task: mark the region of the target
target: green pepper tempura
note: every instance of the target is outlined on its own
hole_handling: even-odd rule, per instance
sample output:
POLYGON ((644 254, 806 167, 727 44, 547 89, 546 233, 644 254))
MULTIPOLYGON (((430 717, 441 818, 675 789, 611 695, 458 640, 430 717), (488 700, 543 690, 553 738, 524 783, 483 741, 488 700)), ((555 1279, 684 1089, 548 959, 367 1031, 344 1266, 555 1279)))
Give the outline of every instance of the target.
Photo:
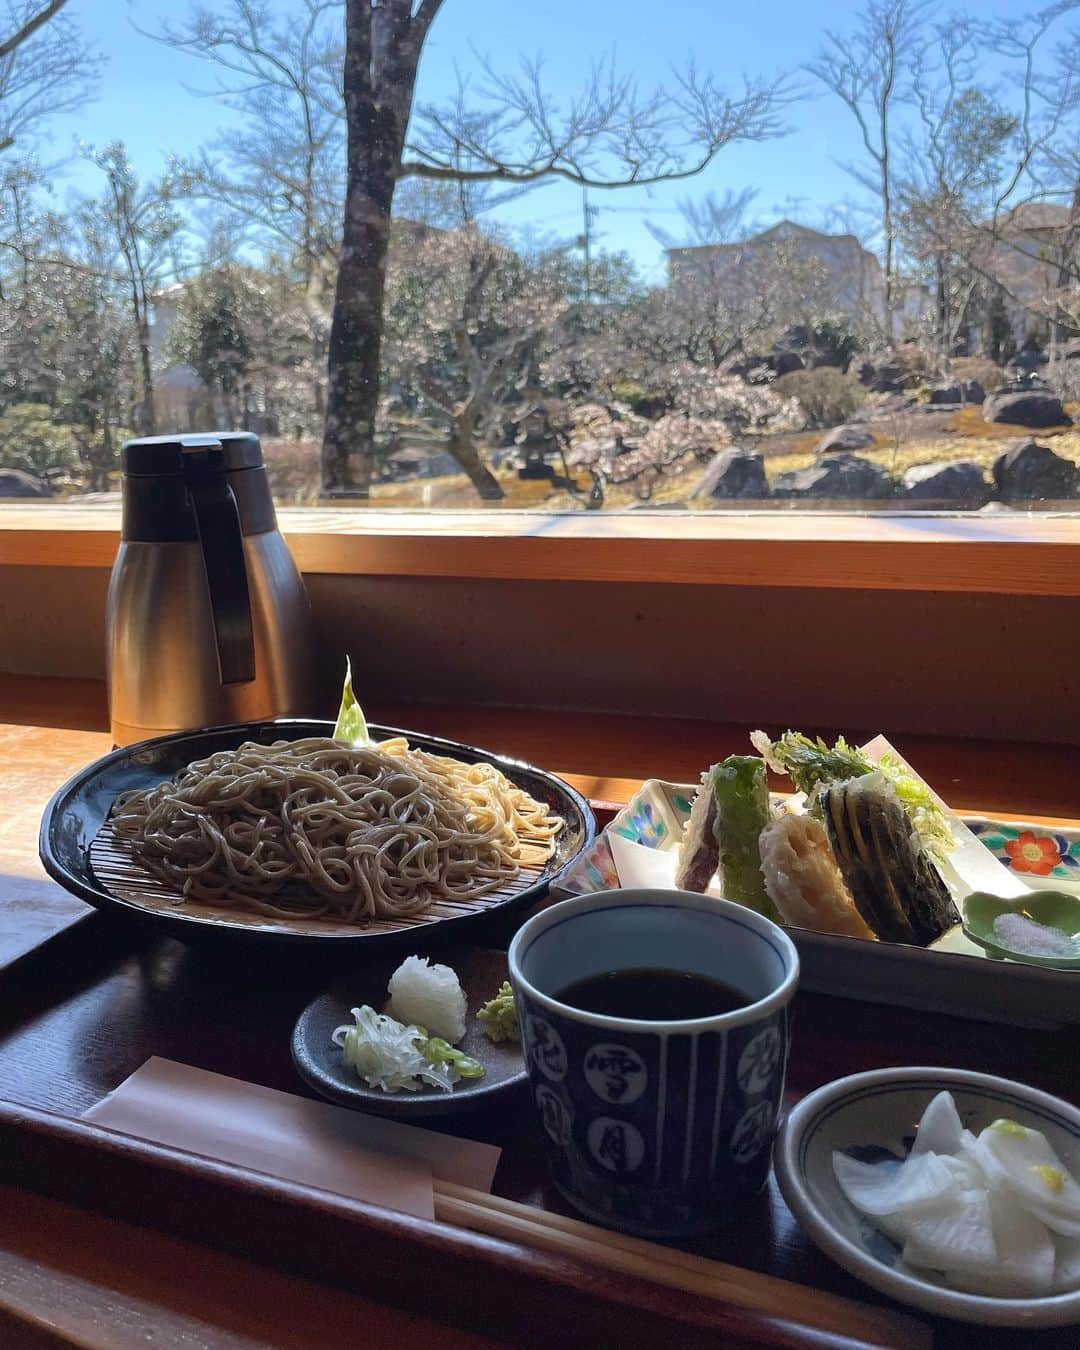
POLYGON ((484 1024, 486 1033, 492 1041, 497 1042, 506 1040, 520 1042, 520 1034, 512 990, 509 982, 503 981, 496 995, 478 1010, 477 1017, 484 1024))

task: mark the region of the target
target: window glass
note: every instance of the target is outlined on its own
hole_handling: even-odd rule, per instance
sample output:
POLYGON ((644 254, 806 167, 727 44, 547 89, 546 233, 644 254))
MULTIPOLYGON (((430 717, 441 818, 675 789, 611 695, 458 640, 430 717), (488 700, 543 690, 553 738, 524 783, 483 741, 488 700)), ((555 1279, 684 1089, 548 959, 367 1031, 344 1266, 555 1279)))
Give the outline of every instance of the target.
POLYGON ((1078 511, 1080 492, 1080 10, 1072 2, 1038 10, 1018 0, 983 0, 948 18, 920 0, 776 0, 768 12, 690 0, 552 0, 544 6, 488 0, 169 0, 0 0, 0 500, 116 501, 123 441, 134 436, 241 428, 259 434, 276 499, 283 504, 429 509, 628 510, 1078 511))

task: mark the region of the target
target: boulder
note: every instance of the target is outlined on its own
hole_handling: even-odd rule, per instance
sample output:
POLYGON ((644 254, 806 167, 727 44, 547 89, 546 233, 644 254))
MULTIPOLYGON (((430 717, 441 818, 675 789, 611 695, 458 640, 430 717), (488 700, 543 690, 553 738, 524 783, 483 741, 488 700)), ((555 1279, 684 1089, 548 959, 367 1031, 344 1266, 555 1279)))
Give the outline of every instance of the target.
POLYGON ((0 498, 43 498, 51 496, 51 490, 47 481, 23 470, 15 469, 0 469, 0 498))
POLYGON ((761 454, 736 447, 729 447, 716 454, 690 495, 690 499, 760 499, 770 494, 761 454))
POLYGON ((1038 444, 1035 440, 1019 440, 1008 448, 993 464, 993 476, 999 497, 1005 502, 1070 499, 1080 493, 1080 468, 1074 462, 1055 453, 1050 447, 1038 444))
POLYGON ((812 467, 779 473, 773 481, 773 492, 775 496, 788 498, 801 496, 861 500, 878 500, 892 495, 893 487, 891 476, 878 465, 857 455, 839 452, 825 455, 812 467))
POLYGON ((803 357, 794 351, 782 350, 773 353, 767 362, 777 377, 806 368, 803 357))
POLYGON ((952 405, 982 403, 985 398, 985 392, 982 385, 976 380, 943 384, 930 388, 927 395, 927 402, 931 405, 952 405))
POLYGON ((750 352, 742 355, 728 366, 729 373, 742 377, 746 377, 750 371, 762 366, 767 366, 770 358, 766 353, 750 352))
POLYGON ((903 474, 901 487, 902 495, 914 501, 929 503, 943 503, 979 510, 990 500, 992 490, 981 465, 971 461, 942 461, 909 467, 903 474))
POLYGON ((847 373, 854 375, 864 387, 874 392, 887 393, 897 393, 905 387, 906 374, 902 367, 897 363, 886 359, 879 364, 870 358, 863 356, 854 356, 847 366, 847 373))
POLYGON ((852 425, 842 425, 826 433, 814 448, 815 455, 820 456, 831 451, 854 451, 872 446, 874 442, 872 434, 864 427, 852 425))
POLYGON ((1072 420, 1064 410, 1061 400, 1049 387, 1026 382, 1018 386, 1009 386, 987 397, 983 405, 982 415, 985 421, 993 423, 1002 423, 1034 428, 1065 426, 1072 424, 1072 420))
POLYGON ((1005 363, 1005 369, 1019 374, 1030 374, 1049 360, 1043 352, 1030 348, 1024 348, 1005 363))
POLYGON ((633 410, 640 416, 651 420, 659 417, 669 410, 669 402, 661 396, 654 396, 646 395, 634 401, 633 410))

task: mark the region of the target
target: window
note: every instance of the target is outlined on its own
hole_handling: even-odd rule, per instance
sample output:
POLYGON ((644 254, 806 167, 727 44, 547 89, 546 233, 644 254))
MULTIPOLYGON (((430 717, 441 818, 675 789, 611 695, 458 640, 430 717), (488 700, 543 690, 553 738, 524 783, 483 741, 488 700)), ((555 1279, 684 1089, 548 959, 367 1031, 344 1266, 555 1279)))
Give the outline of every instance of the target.
POLYGON ((766 32, 759 15, 691 0, 510 5, 496 0, 355 0, 347 45, 344 0, 146 0, 134 9, 100 0, 0 0, 0 498, 116 502, 122 441, 133 435, 239 427, 259 433, 277 501, 292 506, 565 512, 665 509, 672 522, 698 511, 1076 511, 1080 506, 1080 115, 1068 76, 1080 56, 1080 16, 1068 4, 1044 13, 1019 0, 973 5, 946 25, 920 0, 776 1, 766 32))

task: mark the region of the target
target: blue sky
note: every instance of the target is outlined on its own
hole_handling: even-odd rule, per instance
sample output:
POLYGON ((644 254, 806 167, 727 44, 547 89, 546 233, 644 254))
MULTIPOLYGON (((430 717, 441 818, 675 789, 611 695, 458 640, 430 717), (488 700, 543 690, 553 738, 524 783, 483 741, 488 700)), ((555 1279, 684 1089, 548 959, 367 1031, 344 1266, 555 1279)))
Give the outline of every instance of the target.
MULTIPOLYGON (((737 82, 742 74, 770 75, 797 68, 817 54, 824 28, 849 31, 861 6, 858 0, 772 0, 767 4, 727 0, 533 0, 447 0, 430 34, 421 69, 418 98, 436 100, 454 86, 456 66, 466 72, 476 67, 474 47, 500 65, 512 65, 521 54, 544 53, 553 92, 565 99, 586 78, 591 60, 614 52, 620 67, 635 74, 642 86, 661 81, 690 58, 723 81, 737 82)), ((792 134, 772 143, 726 148, 704 174, 683 184, 594 194, 601 247, 628 250, 648 275, 659 279, 663 250, 647 230, 647 221, 678 231, 677 201, 727 189, 757 188, 754 214, 765 223, 786 215, 817 225, 830 209, 859 194, 838 163, 857 154, 856 130, 836 99, 818 91, 789 110, 792 134)), ((163 168, 168 155, 188 153, 212 138, 232 115, 213 98, 200 98, 189 90, 208 81, 199 64, 142 36, 132 24, 153 30, 166 15, 175 20, 185 11, 185 0, 71 0, 69 11, 108 60, 100 98, 77 115, 55 119, 50 150, 59 155, 79 138, 100 145, 121 137, 140 173, 151 176, 163 168)), ((581 191, 567 184, 552 184, 501 209, 501 220, 554 237, 570 238, 581 230, 581 191)), ((1022 16, 1032 7, 1021 0, 973 0, 967 9, 982 16, 1022 16)), ((93 169, 73 163, 56 187, 94 188, 93 169)))

